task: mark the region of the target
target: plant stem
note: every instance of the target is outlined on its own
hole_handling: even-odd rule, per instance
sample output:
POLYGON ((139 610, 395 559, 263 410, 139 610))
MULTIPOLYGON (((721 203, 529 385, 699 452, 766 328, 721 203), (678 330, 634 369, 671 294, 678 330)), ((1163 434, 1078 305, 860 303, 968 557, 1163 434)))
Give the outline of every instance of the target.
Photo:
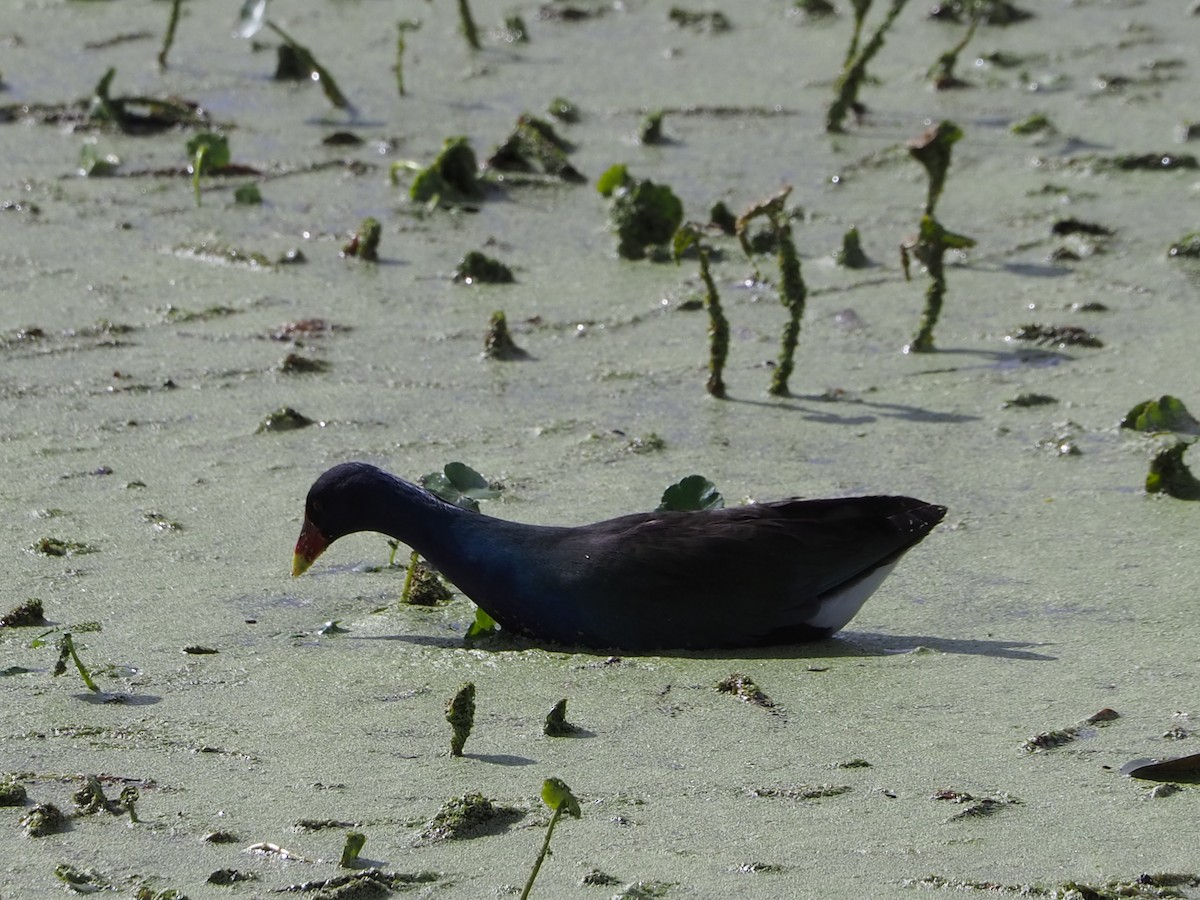
POLYGON ((560 805, 554 812, 549 822, 543 844, 533 866, 528 879, 520 896, 519 900, 527 900, 544 859, 548 855, 550 843, 553 831, 563 811, 563 805, 560 805))
POLYGON ((400 603, 404 604, 409 602, 409 598, 411 593, 416 567, 419 561, 419 555, 414 549, 411 554, 402 588, 400 599, 400 603))
POLYGON ((807 290, 801 275, 800 263, 791 235, 791 228, 787 222, 776 215, 772 215, 772 221, 776 232, 778 259, 781 277, 781 301, 790 314, 782 336, 780 358, 773 372, 769 393, 775 396, 789 396, 788 381, 794 369, 794 354, 801 328, 801 320, 805 305, 807 290))
POLYGON ((78 670, 81 677, 88 689, 95 693, 99 693, 100 689, 91 676, 87 669, 82 662, 75 648, 71 634, 69 632, 65 632, 62 637, 63 642, 78 670))
POLYGON ((462 31, 470 47, 475 50, 481 49, 481 45, 479 40, 476 26, 470 9, 468 0, 458 0, 458 4, 462 31))
POLYGON ((182 0, 173 0, 170 16, 160 51, 157 58, 159 69, 167 69, 167 56, 173 44, 176 29, 180 15, 182 0))
POLYGON ((866 77, 866 66, 883 46, 886 33, 900 12, 906 4, 908 0, 892 0, 892 4, 886 16, 867 44, 857 54, 852 61, 847 60, 847 64, 837 84, 838 95, 826 114, 826 133, 841 133, 843 129, 843 122, 847 113, 858 106, 858 91, 866 77))
POLYGON ((709 251, 701 246, 699 250, 700 268, 700 275, 706 287, 705 307, 709 315, 709 333, 710 343, 709 376, 706 387, 709 394, 718 398, 726 398, 726 389, 723 379, 723 369, 728 355, 729 335, 729 324, 723 312, 717 290, 709 269, 709 251))

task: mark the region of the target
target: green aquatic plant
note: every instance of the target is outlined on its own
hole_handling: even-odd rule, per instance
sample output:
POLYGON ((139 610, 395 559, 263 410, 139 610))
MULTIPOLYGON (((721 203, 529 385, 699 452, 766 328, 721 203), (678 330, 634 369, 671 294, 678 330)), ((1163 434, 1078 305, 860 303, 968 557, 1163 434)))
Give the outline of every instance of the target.
POLYGON ((637 135, 638 143, 645 145, 656 145, 664 142, 662 127, 665 111, 658 110, 650 113, 643 119, 637 135))
POLYGON ((502 310, 497 310, 492 314, 485 337, 483 354, 484 358, 506 361, 523 360, 529 358, 529 354, 515 343, 509 331, 505 314, 502 310))
POLYGON ((551 839, 556 825, 564 812, 576 819, 581 818, 581 809, 578 801, 567 784, 557 777, 544 780, 541 793, 542 801, 553 811, 541 849, 534 863, 528 879, 518 900, 528 900, 531 890, 542 865, 549 852, 551 839))
POLYGON ((28 627, 46 624, 44 614, 43 601, 38 598, 30 598, 0 617, 0 627, 28 627))
POLYGON ((267 0, 245 0, 241 9, 236 36, 245 39, 251 38, 266 26, 285 42, 279 49, 280 64, 275 78, 312 81, 319 83, 326 97, 333 106, 340 109, 353 109, 352 104, 342 92, 330 72, 318 62, 311 50, 298 42, 274 22, 266 17, 267 0))
POLYGON ((350 240, 341 250, 341 256, 357 258, 367 262, 378 262, 378 251, 382 230, 380 222, 373 217, 367 217, 362 220, 359 227, 350 240))
POLYGON ((656 511, 697 511, 723 508, 725 504, 723 497, 710 480, 699 474, 694 474, 685 477, 665 489, 656 511))
POLYGON ((901 260, 906 280, 910 279, 909 260, 911 255, 924 265, 930 278, 930 284, 926 292, 926 300, 916 336, 903 349, 905 353, 922 353, 935 351, 933 333, 944 303, 946 288, 944 259, 947 251, 968 249, 976 245, 974 239, 945 229, 934 217, 934 211, 943 189, 950 164, 952 147, 964 134, 953 122, 942 121, 909 143, 909 154, 927 170, 928 182, 924 213, 919 223, 917 236, 901 245, 901 260))
POLYGON ((445 709, 445 720, 451 725, 452 733, 450 747, 450 755, 454 757, 462 757, 465 743, 474 725, 476 688, 473 682, 466 682, 453 697, 448 700, 445 709))
POLYGON ((860 235, 857 227, 852 226, 843 235, 842 247, 833 253, 834 262, 838 265, 852 269, 861 269, 870 266, 871 262, 862 248, 860 235))
POLYGON ((452 280, 456 283, 469 285, 484 284, 508 284, 516 281, 511 268, 498 260, 479 251, 469 251, 462 258, 453 273, 452 280))
POLYGON ((347 834, 338 866, 345 868, 351 868, 358 864, 358 858, 366 842, 366 835, 360 832, 352 831, 347 834))
POLYGON ((65 673, 68 660, 73 662, 82 680, 87 688, 94 693, 99 693, 101 689, 94 680, 90 672, 81 659, 75 645, 71 632, 65 631, 60 632, 55 628, 38 635, 29 645, 35 649, 48 645, 48 636, 58 632, 59 636, 54 643, 59 651, 59 655, 53 670, 53 676, 57 677, 65 673))
POLYGON ((617 164, 607 169, 597 182, 598 193, 610 200, 611 227, 618 238, 618 256, 633 260, 645 258, 649 247, 669 244, 683 221, 683 207, 681 202, 669 187, 631 176, 624 164, 617 164))
POLYGON ((86 177, 107 177, 115 174, 121 162, 119 157, 113 153, 106 153, 99 150, 97 143, 93 140, 88 140, 82 145, 78 170, 79 174, 86 177))
POLYGON ((136 804, 140 798, 139 790, 134 785, 127 785, 120 792, 118 803, 127 813, 129 817, 131 825, 140 823, 136 810, 136 804))
POLYGON ((422 24, 417 18, 399 21, 397 28, 397 37, 395 70, 398 95, 402 97, 406 96, 406 90, 404 76, 404 56, 406 49, 406 36, 408 32, 418 30, 422 24))
POLYGON ((236 204, 246 206, 262 205, 263 199, 261 192, 257 185, 251 183, 238 186, 234 192, 234 200, 236 204))
POLYGON ((566 720, 568 699, 564 698, 557 702, 545 718, 543 726, 543 733, 548 736, 555 737, 564 737, 579 733, 580 729, 566 720))
MULTIPOLYGON (((205 126, 209 120, 199 104, 173 97, 163 98, 135 95, 113 96, 111 88, 117 69, 108 68, 95 87, 82 124, 103 128, 115 128, 126 134, 152 134, 175 128, 195 128, 205 126)), ((44 112, 49 116, 59 112, 59 119, 74 116, 65 109, 53 108, 44 112)))
POLYGON ((486 160, 486 166, 496 171, 526 173, 539 173, 570 183, 580 183, 587 180, 569 161, 568 154, 573 148, 571 143, 559 135, 551 123, 526 113, 519 117, 513 130, 486 160))
POLYGON ((458 9, 460 21, 460 30, 472 50, 480 50, 481 46, 476 25, 469 4, 469 0, 458 0, 458 9))
POLYGON ((1168 258, 1189 259, 1200 259, 1200 231, 1186 234, 1168 248, 1167 254, 1168 258))
POLYGON ((961 53, 973 38, 981 19, 983 11, 982 4, 976 4, 972 9, 968 26, 964 35, 953 47, 940 55, 937 61, 927 74, 937 91, 966 87, 967 83, 956 76, 954 71, 961 53))
POLYGON ((160 69, 167 69, 167 58, 173 43, 179 19, 183 0, 171 0, 171 8, 166 29, 164 33, 163 42, 157 57, 157 62, 160 69))
POLYGON ((1200 481, 1192 473, 1182 458, 1186 450, 1200 438, 1200 423, 1179 399, 1171 395, 1165 395, 1155 400, 1147 400, 1134 406, 1126 415, 1120 424, 1122 428, 1138 431, 1155 436, 1159 442, 1151 459, 1144 490, 1150 494, 1164 493, 1177 499, 1200 500, 1200 481))
POLYGON ((197 207, 201 207, 200 177, 204 174, 211 174, 230 166, 231 154, 227 138, 222 134, 211 132, 204 132, 189 139, 186 145, 186 151, 189 161, 189 169, 192 174, 192 184, 197 207))
POLYGON ((854 0, 855 28, 842 72, 837 81, 835 99, 827 111, 825 129, 827 133, 841 133, 844 129, 843 124, 848 113, 852 112, 859 113, 863 108, 858 99, 859 89, 866 79, 866 67, 884 45, 886 34, 906 4, 908 0, 891 0, 891 5, 883 20, 870 39, 860 50, 858 44, 863 21, 872 0, 854 0))
POLYGON ((700 228, 690 224, 680 228, 676 234, 673 245, 673 254, 677 264, 686 250, 693 245, 697 246, 700 276, 705 286, 704 306, 708 314, 709 358, 708 368, 709 374, 705 388, 711 396, 723 399, 727 394, 723 373, 729 350, 729 325, 720 302, 720 297, 710 271, 710 250, 700 242, 700 228))
POLYGON ((484 195, 484 188, 480 179, 476 156, 466 137, 452 137, 445 140, 439 154, 429 166, 422 168, 418 164, 406 161, 393 163, 390 174, 393 183, 398 182, 398 171, 408 169, 417 171, 409 190, 410 199, 418 203, 441 204, 460 204, 481 199, 484 195))
POLYGON ((788 382, 794 370, 794 357, 801 329, 801 322, 806 303, 807 288, 802 276, 799 258, 793 241, 789 218, 784 211, 784 204, 792 189, 788 186, 762 201, 753 205, 737 219, 737 231, 743 247, 749 255, 747 236, 748 223, 760 216, 765 216, 772 228, 780 276, 780 301, 789 314, 782 333, 780 355, 774 368, 768 392, 774 396, 788 396, 790 392, 788 382))

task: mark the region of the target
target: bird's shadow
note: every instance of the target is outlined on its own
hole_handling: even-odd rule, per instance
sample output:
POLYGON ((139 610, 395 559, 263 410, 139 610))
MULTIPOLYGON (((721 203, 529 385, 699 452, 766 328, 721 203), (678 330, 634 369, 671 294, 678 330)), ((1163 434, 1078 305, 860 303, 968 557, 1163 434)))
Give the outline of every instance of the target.
MULTIPOLYGON (((468 646, 482 651, 507 652, 541 649, 602 657, 608 661, 615 658, 660 657, 706 659, 824 659, 873 657, 930 651, 940 653, 982 656, 1030 661, 1052 661, 1058 657, 1028 649, 1047 646, 1041 643, 987 639, 961 639, 922 635, 898 635, 856 631, 844 632, 823 640, 805 643, 758 647, 699 649, 667 649, 648 651, 630 651, 615 647, 608 650, 574 647, 536 640, 515 634, 501 632, 471 642, 468 646)), ((455 649, 465 646, 461 638, 418 635, 388 635, 359 638, 363 640, 393 640, 425 646, 455 649)))

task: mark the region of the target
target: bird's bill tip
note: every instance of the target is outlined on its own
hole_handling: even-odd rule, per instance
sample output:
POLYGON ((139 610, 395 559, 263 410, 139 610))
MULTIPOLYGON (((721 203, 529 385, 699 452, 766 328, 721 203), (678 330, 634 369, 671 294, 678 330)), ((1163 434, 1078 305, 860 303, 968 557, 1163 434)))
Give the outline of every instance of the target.
POLYGON ((292 564, 292 576, 296 577, 304 573, 322 553, 328 545, 328 541, 306 516, 299 538, 295 547, 292 564))

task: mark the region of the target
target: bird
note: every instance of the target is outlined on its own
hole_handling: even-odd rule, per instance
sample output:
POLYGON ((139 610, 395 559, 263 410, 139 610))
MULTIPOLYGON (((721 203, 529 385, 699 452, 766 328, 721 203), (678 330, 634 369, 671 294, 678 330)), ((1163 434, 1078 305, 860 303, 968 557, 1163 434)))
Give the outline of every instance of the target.
POLYGON ((903 496, 868 496, 827 499, 789 499, 716 509, 638 513, 575 527, 523 524, 461 508, 367 462, 345 462, 326 470, 311 486, 293 559, 292 576, 302 575, 331 543, 348 534, 366 531, 382 533, 410 546, 503 628, 539 643, 618 651, 703 650, 781 645, 824 639, 844 627, 905 554, 944 518, 946 507, 903 496))

